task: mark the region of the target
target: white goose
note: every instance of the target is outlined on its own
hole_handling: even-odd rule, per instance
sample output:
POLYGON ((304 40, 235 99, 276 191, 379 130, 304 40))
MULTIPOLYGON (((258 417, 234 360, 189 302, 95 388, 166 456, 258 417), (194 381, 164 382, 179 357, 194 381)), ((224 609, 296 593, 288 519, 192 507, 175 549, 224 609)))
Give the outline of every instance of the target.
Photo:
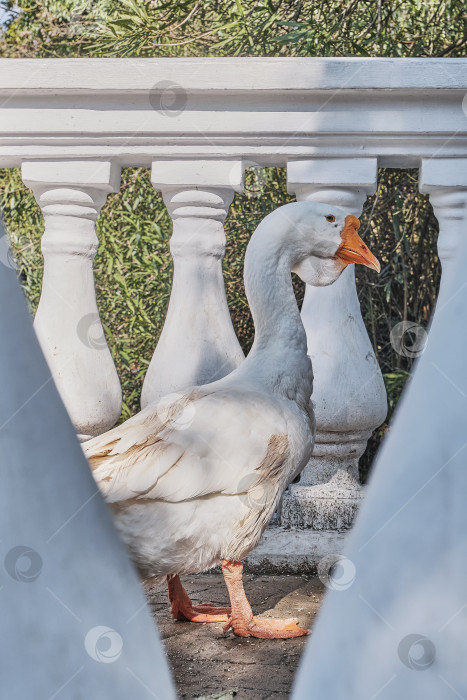
POLYGON ((256 546, 286 486, 297 476, 311 456, 314 438, 314 419, 311 401, 313 377, 305 333, 292 288, 291 271, 296 271, 307 284, 328 285, 337 279, 346 265, 356 261, 379 271, 379 264, 358 235, 359 220, 342 209, 311 201, 285 205, 265 218, 252 237, 245 256, 245 287, 255 326, 255 339, 250 353, 241 366, 226 377, 208 385, 194 387, 149 406, 123 424, 82 445, 102 493, 112 508, 118 529, 142 575, 167 579, 173 618, 203 622, 225 622, 224 631, 230 628, 239 636, 287 638, 306 634, 294 620, 255 619, 243 589, 241 560, 256 546), (201 572, 221 563, 232 608, 217 608, 210 605, 193 605, 179 579, 179 574, 201 572))

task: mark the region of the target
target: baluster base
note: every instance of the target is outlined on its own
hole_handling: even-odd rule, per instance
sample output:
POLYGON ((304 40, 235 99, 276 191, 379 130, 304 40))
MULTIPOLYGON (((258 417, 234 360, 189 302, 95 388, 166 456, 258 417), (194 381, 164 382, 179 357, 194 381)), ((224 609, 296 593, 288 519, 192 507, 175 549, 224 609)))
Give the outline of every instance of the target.
POLYGON ((355 478, 340 468, 334 475, 329 482, 312 486, 303 486, 299 484, 292 484, 283 497, 281 516, 281 525, 301 529, 309 528, 317 531, 349 529, 352 525, 363 497, 363 489, 355 478))
POLYGON ((266 530, 256 548, 244 559, 244 570, 249 573, 279 575, 315 575, 319 564, 326 557, 340 555, 343 551, 348 530, 340 531, 319 531, 291 529, 271 524, 266 530))
POLYGON ((318 431, 312 457, 301 473, 299 483, 290 485, 283 498, 280 519, 282 526, 304 529, 311 529, 319 531, 349 529, 353 523, 364 494, 364 490, 359 481, 358 462, 365 449, 371 431, 366 430, 347 432, 330 432, 318 431))

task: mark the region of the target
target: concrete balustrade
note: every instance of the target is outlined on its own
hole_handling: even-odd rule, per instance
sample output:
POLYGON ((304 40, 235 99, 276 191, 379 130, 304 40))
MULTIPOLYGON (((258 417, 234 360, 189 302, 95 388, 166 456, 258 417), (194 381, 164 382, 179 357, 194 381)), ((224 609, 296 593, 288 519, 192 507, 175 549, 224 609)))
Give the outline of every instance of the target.
MULTIPOLYGON (((24 181, 33 191, 47 221, 44 237, 44 284, 36 321, 36 332, 76 431, 84 437, 105 431, 117 420, 121 401, 119 381, 100 324, 93 283, 92 262, 96 250, 95 219, 108 193, 118 191, 120 167, 152 167, 152 185, 161 192, 174 224, 171 249, 174 260, 174 281, 167 318, 143 386, 143 405, 191 384, 201 384, 227 374, 243 360, 228 312, 221 267, 225 246, 223 224, 235 192, 241 192, 245 165, 288 167, 288 189, 298 197, 347 206, 349 213, 359 214, 367 196, 375 191, 377 167, 420 168, 421 191, 428 192, 440 222, 440 255, 444 269, 438 311, 449 298, 450 274, 463 236, 467 196, 467 59, 265 59, 146 59, 0 60, 0 167, 22 167, 24 181), (165 99, 168 81, 175 99, 165 99)), ((318 432, 314 457, 284 498, 281 515, 282 525, 270 529, 249 560, 249 565, 300 571, 315 566, 325 555, 339 553, 362 498, 357 465, 371 431, 385 419, 386 405, 383 381, 360 314, 353 269, 349 267, 333 287, 307 290, 302 313, 314 366, 318 432)))

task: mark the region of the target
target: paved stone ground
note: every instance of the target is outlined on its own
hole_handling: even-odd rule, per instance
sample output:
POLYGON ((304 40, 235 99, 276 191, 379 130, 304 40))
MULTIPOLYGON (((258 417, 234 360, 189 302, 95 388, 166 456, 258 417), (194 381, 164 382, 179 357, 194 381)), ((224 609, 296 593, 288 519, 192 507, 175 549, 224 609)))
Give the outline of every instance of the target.
MULTIPOLYGON (((238 700, 284 700, 289 698, 295 672, 306 642, 306 637, 286 640, 270 640, 236 637, 230 632, 223 636, 221 624, 202 624, 172 621, 165 588, 146 583, 146 592, 168 654, 180 697, 189 699, 207 697, 234 698, 238 700)), ((323 594, 323 586, 317 577, 297 576, 262 576, 245 574, 244 578, 245 588, 255 615, 267 617, 297 617, 301 626, 310 627, 318 610, 323 594)), ((183 577, 183 582, 194 603, 209 602, 218 605, 228 605, 228 598, 222 576, 218 573, 183 577)))

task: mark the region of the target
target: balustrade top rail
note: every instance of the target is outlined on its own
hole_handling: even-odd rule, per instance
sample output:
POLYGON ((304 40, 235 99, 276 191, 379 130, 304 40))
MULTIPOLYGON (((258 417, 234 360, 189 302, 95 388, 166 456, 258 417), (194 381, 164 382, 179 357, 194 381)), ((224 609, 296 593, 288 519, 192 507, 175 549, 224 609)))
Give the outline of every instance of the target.
POLYGON ((283 165, 292 157, 378 156, 380 166, 416 167, 422 157, 432 157, 442 149, 444 158, 467 156, 467 59, 255 58, 179 58, 169 59, 0 59, 0 166, 13 167, 30 158, 110 157, 127 166, 150 165, 154 158, 249 157, 262 164, 283 165))
POLYGON ((442 88, 467 89, 467 59, 385 58, 330 58, 138 58, 0 59, 0 94, 12 91, 29 94, 49 90, 63 94, 77 91, 90 92, 145 92, 151 89, 155 81, 169 78, 191 92, 219 90, 226 91, 273 90, 271 91, 358 89, 437 89, 442 88))

